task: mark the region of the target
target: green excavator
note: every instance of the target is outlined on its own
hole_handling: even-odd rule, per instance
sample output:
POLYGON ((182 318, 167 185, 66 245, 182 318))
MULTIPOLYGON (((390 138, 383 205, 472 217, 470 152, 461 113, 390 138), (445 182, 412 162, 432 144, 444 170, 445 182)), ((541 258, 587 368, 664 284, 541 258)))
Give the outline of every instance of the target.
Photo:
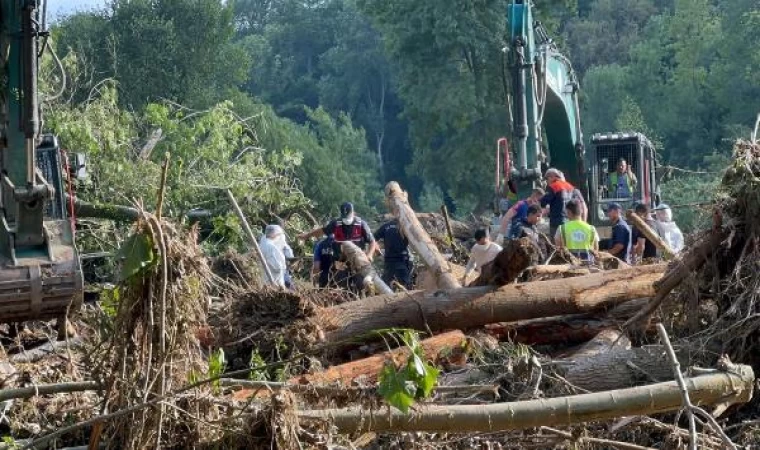
POLYGON ((647 137, 636 131, 594 133, 590 140, 590 151, 586 150, 581 124, 578 96, 579 84, 569 59, 562 54, 538 21, 534 20, 531 0, 514 0, 508 4, 508 42, 504 50, 509 70, 511 88, 509 107, 512 117, 512 146, 506 146, 503 138, 497 145, 497 162, 496 177, 497 191, 502 195, 507 181, 526 188, 538 186, 545 170, 552 166, 564 172, 567 180, 583 192, 589 210, 588 221, 597 227, 601 237, 608 237, 610 224, 605 214, 607 203, 616 202, 628 209, 638 201, 654 207, 659 201, 657 181, 655 177, 656 161, 654 147, 647 137), (638 182, 622 195, 614 186, 615 172, 621 159, 625 160, 638 182))
POLYGON ((70 218, 70 203, 66 199, 67 160, 60 150, 56 137, 42 134, 38 86, 38 64, 47 34, 42 24, 39 0, 0 0, 0 106, 0 211, 0 324, 59 318, 59 335, 64 330, 67 311, 76 310, 82 302, 83 283, 79 257, 74 240, 74 226, 70 218))

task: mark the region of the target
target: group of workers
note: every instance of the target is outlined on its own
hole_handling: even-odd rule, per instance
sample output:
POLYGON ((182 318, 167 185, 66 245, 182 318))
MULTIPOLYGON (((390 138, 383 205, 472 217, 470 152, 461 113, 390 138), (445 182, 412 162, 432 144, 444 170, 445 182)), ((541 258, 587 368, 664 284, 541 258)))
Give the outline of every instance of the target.
MULTIPOLYGON (((545 172, 546 190, 536 187, 527 198, 510 205, 500 201, 501 216, 495 241, 490 241, 488 228, 478 229, 462 281, 465 285, 469 274, 489 263, 501 252, 504 241, 527 237, 537 244, 545 261, 551 258, 546 241, 541 239, 537 226, 544 215, 548 216, 550 238, 557 249, 565 249, 585 264, 594 264, 594 254, 602 248, 622 261, 631 264, 657 258, 659 249, 640 230, 625 223, 623 207, 615 201, 608 203, 606 212, 611 224, 611 237, 601 241, 595 227, 588 223, 588 208, 581 192, 565 179, 564 174, 556 168, 550 168, 545 172)), ((370 262, 379 250, 378 239, 384 243, 383 255, 384 259, 383 281, 391 287, 411 288, 413 263, 408 243, 396 220, 390 220, 373 233, 367 222, 356 215, 352 203, 346 202, 340 206, 340 217, 299 236, 301 240, 320 237, 313 248, 312 275, 313 283, 322 288, 330 285, 351 288, 351 275, 341 260, 341 243, 350 242, 362 249, 370 262)), ((286 287, 292 286, 286 261, 294 256, 279 225, 268 225, 259 245, 275 284, 286 287)), ((677 253, 683 248, 683 235, 673 220, 670 208, 662 203, 655 208, 653 218, 647 204, 635 204, 634 212, 646 223, 677 253)), ((610 190, 618 198, 632 197, 637 181, 626 161, 621 159, 615 172, 609 176, 610 190)))

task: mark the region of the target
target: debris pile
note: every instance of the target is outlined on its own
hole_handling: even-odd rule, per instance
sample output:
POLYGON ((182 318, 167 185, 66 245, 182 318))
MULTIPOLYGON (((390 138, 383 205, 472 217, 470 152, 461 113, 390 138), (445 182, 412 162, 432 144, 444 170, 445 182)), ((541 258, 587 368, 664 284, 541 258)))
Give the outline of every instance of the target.
POLYGON ((716 199, 714 227, 699 234, 689 249, 667 263, 629 267, 600 256, 601 267, 579 266, 572 256, 553 251, 548 265, 531 240, 512 241, 476 283, 462 288, 460 275, 428 228, 438 234, 443 223, 414 213, 397 183, 385 189, 389 206, 429 274, 426 289, 358 298, 341 290, 279 290, 260 287, 246 259, 235 256, 215 261, 213 277, 190 233, 182 232, 148 214, 142 214, 123 263, 124 280, 110 300, 86 311, 78 325, 81 345, 52 349, 42 363, 53 371, 25 374, 31 364, 15 364, 18 375, 6 383, 6 389, 37 385, 29 404, 13 403, 6 413, 15 426, 11 431, 25 444, 102 444, 110 448, 204 447, 235 448, 685 448, 689 445, 709 449, 758 446, 757 403, 753 398, 760 328, 759 226, 754 222, 760 211, 760 147, 740 141, 716 199), (47 394, 43 383, 82 382, 77 393, 47 394), (208 286, 211 279, 222 280, 210 301, 208 286))

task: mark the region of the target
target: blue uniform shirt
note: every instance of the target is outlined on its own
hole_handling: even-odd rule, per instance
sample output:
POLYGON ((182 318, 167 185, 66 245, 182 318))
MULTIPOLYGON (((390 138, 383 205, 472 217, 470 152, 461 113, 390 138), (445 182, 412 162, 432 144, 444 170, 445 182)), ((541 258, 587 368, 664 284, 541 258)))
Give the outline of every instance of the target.
POLYGON ((617 244, 623 244, 623 249, 620 254, 614 255, 624 262, 629 262, 629 256, 631 245, 631 230, 628 224, 621 218, 617 223, 612 226, 611 235, 611 247, 613 247, 617 244))
POLYGON ((396 220, 383 224, 374 234, 375 239, 384 241, 384 260, 388 262, 405 261, 409 259, 408 240, 402 234, 396 220))

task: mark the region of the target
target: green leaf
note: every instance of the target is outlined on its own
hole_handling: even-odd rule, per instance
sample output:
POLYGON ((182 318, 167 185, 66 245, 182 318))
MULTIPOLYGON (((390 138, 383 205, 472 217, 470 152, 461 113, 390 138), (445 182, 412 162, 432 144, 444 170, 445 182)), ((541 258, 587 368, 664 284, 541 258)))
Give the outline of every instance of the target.
POLYGON ((417 382, 418 389, 416 393, 416 398, 419 399, 424 398, 428 398, 431 394, 437 383, 440 372, 438 369, 428 364, 425 364, 425 375, 420 379, 417 382))
POLYGON ((392 365, 385 365, 381 371, 379 377, 379 382, 378 393, 390 404, 406 414, 414 403, 414 397, 410 394, 404 370, 398 373, 392 365))
POLYGON ((118 258, 122 263, 120 275, 121 280, 126 280, 136 275, 146 268, 152 266, 156 261, 152 240, 148 235, 140 233, 136 233, 132 235, 123 243, 118 252, 118 258))

